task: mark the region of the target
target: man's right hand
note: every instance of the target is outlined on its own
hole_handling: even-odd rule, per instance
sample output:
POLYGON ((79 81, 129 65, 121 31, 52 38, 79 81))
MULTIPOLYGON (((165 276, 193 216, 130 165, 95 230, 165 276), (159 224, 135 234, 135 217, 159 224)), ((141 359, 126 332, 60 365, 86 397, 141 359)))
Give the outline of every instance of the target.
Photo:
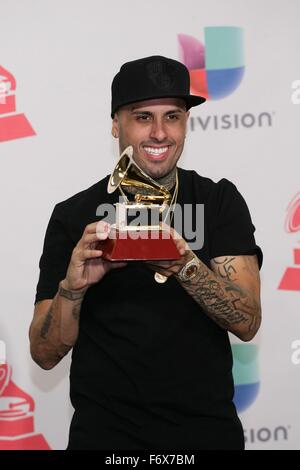
POLYGON ((107 272, 112 269, 124 267, 128 264, 125 262, 112 262, 101 258, 103 251, 96 249, 97 243, 100 240, 104 240, 108 237, 110 230, 110 225, 103 221, 99 221, 87 225, 83 233, 82 237, 74 248, 65 278, 63 281, 63 287, 68 290, 83 290, 100 281, 107 272))

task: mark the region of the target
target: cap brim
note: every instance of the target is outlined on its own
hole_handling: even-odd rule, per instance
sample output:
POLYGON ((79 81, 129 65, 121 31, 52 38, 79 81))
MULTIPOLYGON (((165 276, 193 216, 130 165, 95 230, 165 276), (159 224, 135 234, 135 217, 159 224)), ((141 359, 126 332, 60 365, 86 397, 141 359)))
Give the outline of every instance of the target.
POLYGON ((203 96, 191 95, 169 95, 169 94, 165 96, 161 95, 157 96, 159 95, 144 96, 143 98, 139 99, 129 100, 118 107, 112 111, 111 116, 113 118, 115 113, 121 108, 128 105, 142 101, 153 100, 151 99, 168 98, 178 98, 182 99, 186 102, 187 106, 187 110, 188 110, 192 107, 198 106, 206 101, 206 98, 202 97, 203 96))
POLYGON ((206 98, 205 98, 201 96, 194 95, 190 95, 184 98, 187 104, 187 109, 189 109, 192 107, 200 105, 206 101, 206 98))

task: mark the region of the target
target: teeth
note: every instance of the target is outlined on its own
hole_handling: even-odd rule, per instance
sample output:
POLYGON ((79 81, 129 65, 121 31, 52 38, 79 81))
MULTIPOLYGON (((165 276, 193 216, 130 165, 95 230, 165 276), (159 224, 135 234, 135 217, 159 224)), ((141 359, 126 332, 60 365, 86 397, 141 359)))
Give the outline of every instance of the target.
POLYGON ((167 151, 168 149, 168 147, 160 148, 144 147, 145 151, 150 154, 154 155, 158 155, 163 153, 167 151))

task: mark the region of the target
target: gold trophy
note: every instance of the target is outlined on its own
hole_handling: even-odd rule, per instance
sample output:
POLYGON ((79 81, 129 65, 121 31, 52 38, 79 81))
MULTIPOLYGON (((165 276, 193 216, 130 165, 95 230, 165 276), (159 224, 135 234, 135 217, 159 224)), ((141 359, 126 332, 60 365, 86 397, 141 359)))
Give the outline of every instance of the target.
MULTIPOLYGON (((170 232, 161 226, 170 212, 171 193, 165 187, 160 185, 142 170, 133 160, 133 147, 129 146, 123 152, 109 180, 107 189, 108 193, 112 193, 118 189, 123 197, 123 202, 116 203, 116 223, 112 224, 109 236, 106 240, 98 242, 98 246, 103 252, 102 257, 111 261, 132 260, 175 260, 181 258, 170 232), (123 191, 134 194, 134 200, 130 201, 123 191), (136 216, 137 212, 140 216, 132 219, 132 215, 136 216)), ((157 282, 165 282, 166 277, 156 273, 155 278, 157 282)), ((176 184, 173 200, 176 199, 178 188, 178 178, 176 184)))

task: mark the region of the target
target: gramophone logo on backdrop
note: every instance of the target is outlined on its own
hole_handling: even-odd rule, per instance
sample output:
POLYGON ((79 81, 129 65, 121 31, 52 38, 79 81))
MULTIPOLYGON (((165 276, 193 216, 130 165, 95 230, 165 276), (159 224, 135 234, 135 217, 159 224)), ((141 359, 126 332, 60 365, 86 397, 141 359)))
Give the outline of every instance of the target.
POLYGON ((20 114, 16 112, 16 98, 15 94, 16 88, 16 81, 13 75, 0 65, 0 142, 8 141, 31 136, 36 135, 36 134, 29 122, 24 114, 20 114))
POLYGON ((191 90, 192 94, 203 96, 210 100, 214 100, 221 99, 231 94, 239 85, 243 77, 245 68, 244 63, 243 51, 244 47, 243 42, 243 30, 238 27, 204 27, 204 45, 197 39, 191 36, 179 33, 178 37, 180 52, 180 60, 186 65, 190 72, 191 90))
POLYGON ((42 434, 38 434, 34 432, 34 401, 30 396, 14 384, 11 378, 11 369, 8 364, 0 364, 0 450, 50 450, 49 446, 42 434))
MULTIPOLYGON (((278 289, 292 291, 300 291, 300 248, 294 248, 293 253, 294 267, 288 267, 285 272, 283 276, 279 285, 278 289)), ((300 232, 300 191, 292 200, 288 206, 285 226, 287 233, 295 233, 300 232)))

